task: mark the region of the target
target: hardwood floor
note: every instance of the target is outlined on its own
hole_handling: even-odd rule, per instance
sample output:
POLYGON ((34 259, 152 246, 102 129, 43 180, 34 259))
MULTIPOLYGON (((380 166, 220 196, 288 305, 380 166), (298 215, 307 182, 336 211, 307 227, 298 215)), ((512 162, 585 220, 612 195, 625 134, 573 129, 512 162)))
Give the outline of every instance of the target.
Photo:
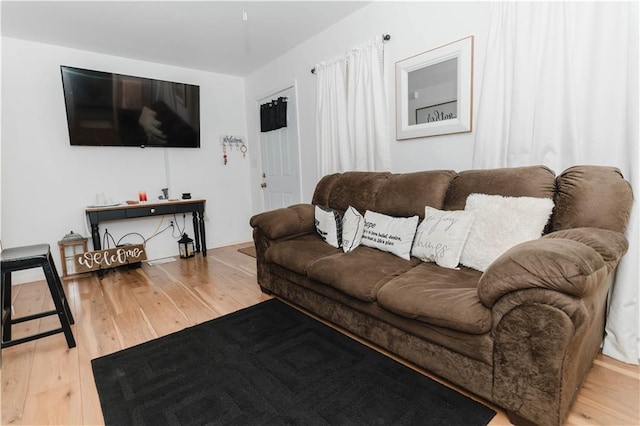
MULTIPOLYGON (((76 323, 73 328, 78 347, 68 350, 63 334, 59 334, 2 350, 1 424, 29 425, 42 424, 61 425, 104 424, 90 363, 92 359, 162 336, 260 302, 270 297, 261 293, 256 281, 255 259, 236 250, 252 244, 248 243, 210 250, 206 259, 200 256, 187 260, 143 266, 136 270, 111 272, 99 280, 95 274, 64 282, 76 323)), ((566 424, 573 425, 640 425, 639 403, 640 369, 599 354, 566 424)), ((53 306, 44 281, 16 286, 13 292, 14 306, 17 317, 53 306)), ((14 336, 26 335, 37 329, 44 330, 58 327, 57 317, 50 317, 13 326, 14 336)), ((490 425, 509 425, 505 413, 492 406, 498 413, 490 425)))

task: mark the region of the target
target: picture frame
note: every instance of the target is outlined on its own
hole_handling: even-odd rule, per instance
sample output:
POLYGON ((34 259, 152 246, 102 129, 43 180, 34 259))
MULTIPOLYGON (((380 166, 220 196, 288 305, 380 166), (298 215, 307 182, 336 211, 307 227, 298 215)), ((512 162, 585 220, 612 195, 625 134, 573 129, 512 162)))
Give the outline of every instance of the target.
POLYGON ((472 132, 473 51, 474 36, 470 36, 396 62, 396 139, 401 140, 467 132, 472 132), (437 110, 439 119, 434 119, 437 110), (431 120, 425 119, 431 114, 431 120))

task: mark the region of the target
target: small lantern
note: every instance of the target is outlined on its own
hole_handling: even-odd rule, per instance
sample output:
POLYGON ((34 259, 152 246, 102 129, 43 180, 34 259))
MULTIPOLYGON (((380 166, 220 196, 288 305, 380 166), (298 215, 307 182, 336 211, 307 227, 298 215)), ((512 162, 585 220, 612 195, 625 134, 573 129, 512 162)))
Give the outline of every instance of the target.
POLYGON ((191 240, 185 232, 179 242, 178 240, 179 246, 179 252, 181 258, 186 258, 193 257, 195 252, 194 247, 194 243, 192 239, 191 240))
POLYGON ((63 274, 63 278, 78 274, 75 270, 74 257, 77 255, 88 251, 87 246, 87 238, 82 236, 81 234, 77 234, 72 231, 67 234, 59 241, 58 241, 60 253, 63 274))

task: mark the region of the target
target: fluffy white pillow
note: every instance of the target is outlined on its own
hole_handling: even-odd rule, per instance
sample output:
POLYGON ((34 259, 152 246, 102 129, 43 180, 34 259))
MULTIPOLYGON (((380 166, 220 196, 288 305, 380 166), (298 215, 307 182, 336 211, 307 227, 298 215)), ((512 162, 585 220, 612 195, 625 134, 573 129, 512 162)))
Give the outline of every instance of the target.
POLYGON ((339 212, 330 208, 316 205, 315 208, 315 224, 316 230, 323 240, 334 247, 339 248, 341 244, 342 226, 342 219, 339 212))
POLYGON ((367 246, 391 253, 409 261, 410 259, 410 253, 412 244, 415 234, 419 219, 417 215, 409 218, 403 218, 393 217, 367 210, 364 219, 364 230, 361 244, 367 246))
POLYGON ((418 227, 412 249, 411 254, 425 262, 429 261, 435 262, 440 266, 448 268, 454 268, 458 266, 461 254, 476 214, 472 211, 444 211, 426 206, 424 219, 418 227))
POLYGON ((465 211, 476 211, 476 216, 460 259, 461 264, 468 267, 483 271, 497 258, 511 247, 523 242, 539 238, 543 231, 548 221, 554 206, 553 200, 549 198, 519 197, 507 197, 496 195, 470 194, 466 202, 465 211))
POLYGON ((342 228, 342 247, 344 252, 347 253, 351 251, 360 245, 364 229, 364 217, 354 207, 349 206, 343 217, 342 228))

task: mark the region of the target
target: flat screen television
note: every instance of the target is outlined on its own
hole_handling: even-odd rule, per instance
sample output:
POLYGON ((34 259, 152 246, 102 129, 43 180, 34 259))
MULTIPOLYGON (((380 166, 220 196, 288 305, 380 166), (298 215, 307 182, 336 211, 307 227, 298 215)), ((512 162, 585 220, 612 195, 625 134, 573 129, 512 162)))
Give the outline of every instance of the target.
POLYGON ((61 70, 69 134, 70 144, 76 146, 116 146, 200 148, 199 86, 77 68, 61 65, 61 70))

